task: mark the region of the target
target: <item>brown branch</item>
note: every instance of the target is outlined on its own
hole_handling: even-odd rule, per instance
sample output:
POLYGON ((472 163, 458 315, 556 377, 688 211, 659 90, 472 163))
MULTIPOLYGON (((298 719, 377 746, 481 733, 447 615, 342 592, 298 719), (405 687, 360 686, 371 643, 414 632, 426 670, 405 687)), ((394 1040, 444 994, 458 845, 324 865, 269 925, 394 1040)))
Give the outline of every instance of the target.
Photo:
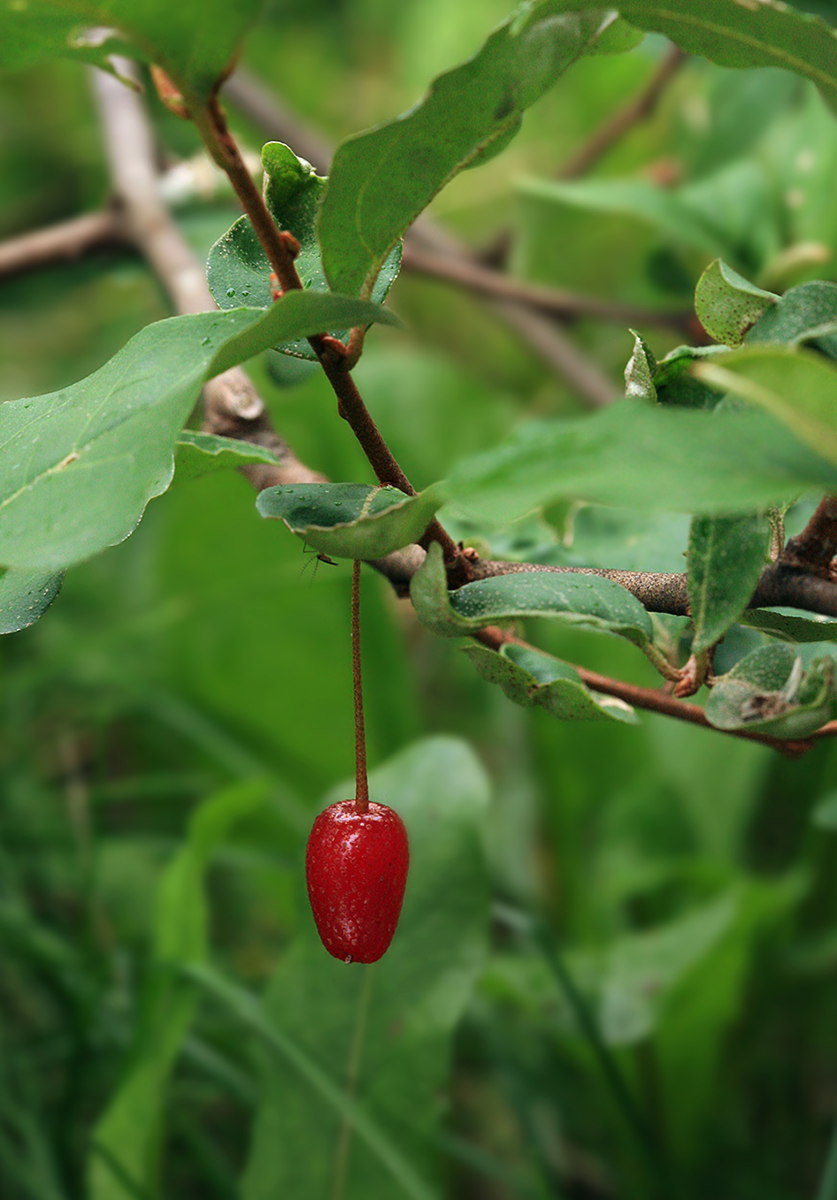
POLYGON ((634 126, 652 115, 667 85, 680 68, 686 56, 678 47, 672 46, 644 87, 634 99, 613 114, 598 127, 583 146, 565 163, 558 173, 558 177, 565 180, 573 179, 586 174, 601 157, 634 126))
MULTIPOLYGON (((705 728, 713 732, 757 742, 792 758, 800 757, 812 749, 816 739, 837 734, 837 721, 825 726, 810 738, 790 740, 774 738, 745 730, 721 730, 711 724, 700 706, 677 699, 667 692, 648 688, 607 677, 577 665, 568 663, 587 686, 593 690, 622 700, 634 707, 670 717, 705 728)), ((527 642, 497 627, 488 626, 473 636, 488 648, 499 651, 503 644, 511 643, 533 649, 527 642)))
POLYGON ((788 541, 778 557, 780 562, 815 574, 822 579, 833 581, 835 577, 832 568, 832 563, 837 553, 837 496, 824 496, 802 533, 788 541))
MULTIPOLYGON (((283 291, 302 290, 303 286, 294 262, 298 246, 288 233, 279 231, 245 164, 237 145, 229 130, 217 97, 213 96, 206 107, 193 109, 191 115, 211 155, 227 174, 274 270, 283 291)), ((381 484, 393 486, 413 496, 415 490, 378 429, 361 396, 351 374, 351 362, 343 344, 324 334, 309 336, 308 341, 319 361, 337 398, 339 414, 347 421, 381 484)), ((454 566, 460 558, 460 550, 435 518, 424 535, 426 542, 437 541, 442 547, 446 564, 454 566)))
MULTIPOLYGON (((470 580, 495 577, 513 573, 548 572, 596 575, 615 581, 635 596, 648 611, 676 615, 689 615, 687 576, 683 574, 637 572, 614 569, 548 565, 523 562, 509 562, 479 559, 471 562, 469 568, 470 580)), ((794 607, 810 612, 837 618, 837 582, 799 567, 783 556, 779 561, 766 567, 748 604, 749 608, 781 606, 794 607)))
POLYGON ((108 246, 125 246, 129 239, 120 214, 115 206, 99 211, 85 214, 36 231, 17 236, 0 243, 0 279, 6 279, 48 266, 72 262, 98 249, 108 246))
POLYGON ((631 326, 647 324, 685 330, 694 319, 694 313, 685 311, 679 312, 638 307, 517 280, 470 259, 454 258, 419 248, 409 240, 405 245, 402 263, 403 269, 446 281, 484 295, 526 304, 540 311, 563 318, 590 317, 631 326))

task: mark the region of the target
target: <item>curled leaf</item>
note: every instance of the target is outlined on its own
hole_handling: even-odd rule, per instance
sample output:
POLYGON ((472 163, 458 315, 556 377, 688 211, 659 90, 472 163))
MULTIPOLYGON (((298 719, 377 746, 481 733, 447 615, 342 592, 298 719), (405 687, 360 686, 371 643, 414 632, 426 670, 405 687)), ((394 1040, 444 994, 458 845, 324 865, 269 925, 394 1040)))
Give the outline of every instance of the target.
POLYGON ((420 538, 443 501, 442 490, 438 484, 413 497, 395 488, 355 484, 328 484, 280 486, 266 489, 257 497, 257 509, 263 517, 280 519, 310 546, 319 552, 343 558, 370 560, 377 559, 416 541, 420 538))

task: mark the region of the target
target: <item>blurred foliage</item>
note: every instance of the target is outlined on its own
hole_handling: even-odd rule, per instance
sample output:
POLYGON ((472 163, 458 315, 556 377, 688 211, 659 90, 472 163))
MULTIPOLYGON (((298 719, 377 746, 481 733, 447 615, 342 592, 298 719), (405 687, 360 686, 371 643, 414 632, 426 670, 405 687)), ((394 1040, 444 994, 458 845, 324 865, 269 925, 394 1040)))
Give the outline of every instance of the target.
MULTIPOLYGON (((0 1195, 4 1200, 229 1197, 264 1194, 273 1121, 309 1170, 350 1130, 368 1200, 406 1194, 513 1200, 620 1196, 634 1200, 776 1200, 816 1194, 837 1110, 833 993, 837 956, 837 747, 824 743, 799 762, 743 742, 644 714, 641 725, 559 723, 542 709, 521 710, 483 682, 453 643, 430 637, 376 576, 363 577, 364 673, 370 761, 416 814, 416 843, 430 846, 399 959, 381 962, 368 1003, 376 1081, 358 1092, 380 1125, 361 1126, 351 1105, 335 1111, 318 1070, 342 1089, 362 1014, 361 977, 315 956, 301 881, 305 838, 312 817, 353 769, 348 566, 319 564, 283 527, 258 519, 249 485, 235 474, 176 481, 129 540, 72 571, 46 618, 0 643, 0 1195), (143 1185, 126 1169, 112 1125, 99 1124, 144 1065, 172 1073, 156 1095, 161 1132, 143 1185), (173 877, 193 869, 186 893, 232 995, 197 990, 171 966, 203 955, 172 895, 173 877), (232 814, 213 854, 194 840, 214 810, 261 791, 264 799, 232 814), (185 1010, 196 1015, 176 1057, 158 1043, 185 1010), (392 1097, 418 1096, 409 1138, 392 1097), (449 968, 458 935, 471 947, 460 979, 449 968), (440 990, 421 975, 429 937, 440 990)), ((812 89, 782 75, 733 72, 686 61, 651 118, 636 125, 595 165, 587 182, 638 180, 689 203, 732 250, 731 263, 769 289, 836 274, 837 217, 833 199, 835 124, 812 89)), ((511 268, 522 277, 621 300, 684 308, 711 254, 613 203, 608 212, 531 195, 517 178, 550 178, 603 120, 642 86, 666 47, 651 37, 632 55, 584 61, 527 114, 520 137, 482 170, 461 176, 432 205, 433 215, 480 248, 509 238, 511 268)), ((409 331, 373 330, 357 378, 405 471, 420 487, 443 475, 456 458, 491 447, 524 417, 579 412, 580 400, 528 353, 490 311, 447 285, 402 275, 391 296, 409 331)), ((243 58, 304 120, 336 140, 407 108, 435 74, 471 53, 506 6, 372 0, 295 0, 270 5, 243 58)), ((59 389, 93 370, 166 307, 149 271, 129 255, 113 252, 4 283, 0 289, 0 398, 59 389)), ((97 207, 107 196, 106 166, 83 71, 63 63, 0 79, 3 236, 97 207)), ((496 536, 498 554, 671 571, 684 563, 685 521, 585 507, 526 519, 496 536)), ((366 481, 369 473, 320 376, 280 388, 262 361, 251 371, 281 431, 304 461, 335 479, 366 481)), ((658 677, 636 651, 613 636, 540 624, 539 643, 567 660, 651 686, 658 677)), ((617 380, 632 347, 628 330, 579 320, 572 334, 617 380)), ((216 203, 181 211, 182 228, 204 253, 236 211, 216 203)), ((161 141, 170 154, 192 154, 197 142, 188 126, 158 112, 161 141)), ((720 651, 732 661, 758 645, 759 634, 735 627, 720 651)), ((283 1159, 282 1196, 318 1200, 283 1159)), ((658 360, 678 342, 675 333, 644 330, 658 360)), ((231 124, 257 150, 259 133, 235 112, 231 124)))

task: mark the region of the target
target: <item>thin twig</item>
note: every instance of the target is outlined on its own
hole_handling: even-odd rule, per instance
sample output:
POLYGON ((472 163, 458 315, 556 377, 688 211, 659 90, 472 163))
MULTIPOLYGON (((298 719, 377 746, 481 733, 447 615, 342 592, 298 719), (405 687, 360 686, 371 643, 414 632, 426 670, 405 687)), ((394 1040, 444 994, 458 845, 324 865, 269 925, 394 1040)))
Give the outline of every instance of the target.
POLYGON ((115 206, 76 217, 38 230, 10 238, 0 244, 0 279, 6 279, 41 268, 73 261, 106 246, 124 246, 132 243, 121 216, 115 206))
POLYGON ((639 94, 622 108, 616 111, 597 128, 582 147, 564 164, 558 173, 558 177, 564 180, 574 179, 587 173, 602 156, 633 127, 652 115, 667 85, 680 68, 686 56, 678 47, 673 46, 666 55, 639 94))
POLYGON ((365 729, 362 690, 361 651, 360 640, 360 560, 353 560, 351 618, 353 698, 354 708, 356 786, 355 800, 358 811, 368 812, 369 798, 366 759, 365 729))
MULTIPOLYGON (((279 230, 253 180, 236 143, 229 131, 225 116, 217 98, 213 96, 205 108, 193 108, 191 115, 210 154, 226 172, 273 268, 283 292, 303 289, 294 261, 298 246, 288 233, 279 230)), ((393 486, 411 496, 415 490, 382 436, 369 412, 351 375, 351 361, 343 344, 328 335, 318 334, 307 338, 337 398, 339 414, 347 421, 381 484, 393 486)), ((456 564, 460 556, 460 550, 435 518, 424 535, 426 540, 440 542, 446 564, 456 564)))
POLYGON ((627 325, 652 325, 685 330, 693 320, 694 313, 686 311, 668 311, 639 307, 526 282, 486 267, 471 259, 455 258, 419 248, 411 240, 405 244, 402 265, 404 269, 446 281, 487 296, 523 303, 546 313, 568 319, 588 317, 627 325))
MULTIPOLYGON (((583 682, 594 691, 616 697, 637 708, 657 713, 709 729, 714 732, 758 742, 778 751, 790 758, 799 757, 812 749, 818 737, 834 735, 837 731, 837 721, 825 726, 809 739, 788 740, 775 738, 744 730, 721 730, 711 724, 700 706, 677 699, 663 691, 648 688, 607 677, 575 664, 566 663, 576 671, 583 682)), ((532 650, 528 643, 514 635, 494 626, 487 626, 473 636, 488 648, 499 651, 503 644, 512 643, 532 650)))

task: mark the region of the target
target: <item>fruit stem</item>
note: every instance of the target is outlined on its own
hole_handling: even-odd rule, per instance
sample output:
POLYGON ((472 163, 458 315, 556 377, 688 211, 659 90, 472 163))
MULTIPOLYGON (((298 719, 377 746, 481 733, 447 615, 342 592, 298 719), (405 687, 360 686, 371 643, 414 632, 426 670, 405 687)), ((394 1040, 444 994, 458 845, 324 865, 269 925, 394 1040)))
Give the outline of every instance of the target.
POLYGON ((359 812, 368 812, 369 800, 366 761, 365 735, 362 690, 360 640, 360 560, 353 561, 351 625, 352 633, 352 651, 356 771, 356 805, 359 812))

